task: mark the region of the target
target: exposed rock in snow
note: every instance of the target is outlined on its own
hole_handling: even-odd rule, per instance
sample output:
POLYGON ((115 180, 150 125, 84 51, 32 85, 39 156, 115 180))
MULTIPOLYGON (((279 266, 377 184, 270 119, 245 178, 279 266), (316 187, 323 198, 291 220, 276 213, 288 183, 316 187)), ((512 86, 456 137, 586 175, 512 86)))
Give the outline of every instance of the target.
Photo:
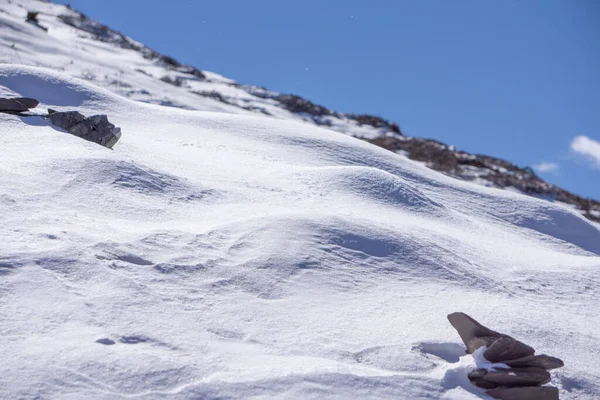
POLYGON ((505 400, 559 400, 559 392, 557 388, 545 386, 537 387, 529 387, 509 388, 505 387, 489 390, 487 393, 496 399, 505 400))
POLYGON ((53 125, 61 128, 74 135, 99 144, 108 148, 112 148, 117 142, 121 136, 121 129, 109 122, 107 115, 95 115, 90 117, 86 117, 82 114, 76 111, 58 112, 49 108, 49 118, 53 125))
MULTIPOLYGON (((0 151, 0 352, 8 362, 0 363, 0 398, 114 399, 292 398, 489 400, 491 396, 468 380, 470 370, 529 367, 556 368, 563 362, 550 356, 529 356, 494 365, 483 358, 484 346, 469 355, 443 317, 457 309, 486 314, 486 321, 565 361, 565 367, 552 372, 552 384, 561 390, 562 400, 599 399, 600 367, 594 349, 599 349, 600 231, 572 208, 506 191, 495 190, 446 176, 391 152, 356 139, 393 135, 389 126, 374 127, 341 113, 315 116, 287 111, 272 92, 263 97, 223 76, 203 70, 201 77, 175 61, 134 47, 128 49, 118 44, 124 37, 91 33, 64 23, 57 15, 76 15, 63 6, 28 0, 13 0, 0 5, 0 61, 0 93, 4 97, 36 97, 46 109, 77 110, 84 115, 105 114, 127 133, 110 152, 66 134, 55 134, 47 119, 0 114, 2 144, 0 151), (40 8, 40 22, 49 27, 48 34, 23 21, 31 3, 40 8), (180 88, 159 80, 164 75, 180 77, 186 81, 180 88), (193 108, 200 111, 161 107, 156 104, 193 108)), ((497 397, 557 393, 556 388, 541 387, 490 389, 497 397)), ((475 170, 521 175, 496 161, 472 157, 475 170)))
POLYGON ((48 109, 49 118, 53 125, 57 126, 67 131, 69 131, 73 127, 87 118, 78 111, 58 112, 52 109, 48 109))
MULTIPOLYGON (((479 367, 448 325, 439 322, 455 308, 479 313, 485 304, 488 321, 565 360, 566 367, 553 371, 553 384, 560 388, 563 400, 593 399, 600 394, 600 369, 592 349, 600 347, 598 307, 600 232, 579 215, 553 203, 452 179, 378 147, 313 125, 272 118, 174 109, 135 102, 65 74, 42 68, 0 65, 0 93, 16 97, 35 96, 48 108, 109 115, 125 131, 117 151, 108 152, 65 134, 55 134, 45 121, 0 113, 2 132, 0 187, 0 318, 3 338, 0 351, 11 363, 0 363, 0 397, 190 399, 203 398, 332 398, 488 399, 485 390, 470 383, 467 373, 479 367)), ((540 358, 524 357, 514 367, 540 366, 540 358)), ((543 360, 555 369, 558 360, 543 360)))
POLYGON ((507 335, 496 332, 482 325, 469 316, 463 313, 453 313, 448 316, 449 321, 458 332, 468 350, 477 359, 483 357, 484 361, 477 362, 482 367, 469 372, 468 377, 469 381, 479 387, 486 389, 500 389, 494 392, 487 391, 492 397, 501 398, 527 399, 530 395, 537 399, 553 399, 555 391, 520 389, 535 386, 540 386, 550 382, 550 375, 547 370, 564 366, 561 360, 543 355, 534 357, 535 349, 507 335), (512 360, 514 364, 509 365, 512 360), (504 389, 512 388, 508 391, 504 389))
POLYGON ((564 363, 560 359, 542 354, 543 355, 533 355, 521 358, 506 360, 502 362, 510 367, 523 367, 527 366, 538 367, 548 370, 559 368, 564 366, 564 363))
POLYGON ((253 113, 283 119, 303 121, 360 138, 420 162, 429 167, 454 177, 490 187, 503 188, 573 207, 590 220, 600 222, 600 202, 583 198, 544 181, 530 168, 519 167, 507 161, 492 157, 470 154, 436 141, 406 136, 395 123, 377 116, 338 112, 299 96, 275 92, 261 87, 240 84, 217 74, 200 70, 193 66, 183 64, 172 57, 160 53, 70 8, 49 3, 43 4, 30 0, 13 0, 0 22, 0 30, 5 29, 4 40, 0 40, 0 62, 27 64, 55 68, 77 77, 87 79, 134 100, 187 109, 210 110, 242 114, 253 113), (23 9, 33 5, 40 10, 39 19, 50 28, 48 33, 36 33, 18 26, 24 22, 23 9))
POLYGON ((534 386, 540 386, 546 383, 550 382, 550 375, 545 369, 536 367, 521 367, 523 368, 497 369, 494 371, 489 371, 485 369, 477 369, 468 374, 468 378, 477 386, 488 389, 495 388, 501 386, 511 387, 534 386))
POLYGON ((20 97, 14 98, 0 98, 0 112, 19 112, 28 111, 29 109, 37 107, 40 103, 36 99, 20 97))
POLYGON ((49 30, 48 29, 47 27, 40 25, 38 18, 39 12, 34 11, 30 11, 27 13, 26 22, 27 22, 45 31, 49 30))
POLYGON ((522 358, 531 356, 536 352, 533 348, 521 342, 510 337, 505 336, 499 338, 491 343, 484 354, 484 357, 491 362, 495 362, 502 363, 507 360, 522 359, 522 358))

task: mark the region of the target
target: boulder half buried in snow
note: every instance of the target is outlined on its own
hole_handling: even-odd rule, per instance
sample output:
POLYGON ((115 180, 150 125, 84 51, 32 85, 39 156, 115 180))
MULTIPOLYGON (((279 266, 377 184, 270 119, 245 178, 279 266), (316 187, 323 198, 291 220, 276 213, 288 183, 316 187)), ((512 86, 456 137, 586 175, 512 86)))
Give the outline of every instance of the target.
POLYGON ((70 133, 83 139, 97 143, 108 148, 112 148, 121 136, 121 129, 109 122, 107 115, 95 115, 90 117, 86 117, 77 111, 61 112, 49 109, 49 118, 52 124, 65 130, 70 133))
POLYGON ((467 348, 467 353, 472 353, 485 345, 483 355, 488 362, 503 364, 509 368, 497 368, 493 369, 481 368, 472 371, 467 375, 471 383, 481 388, 488 389, 487 394, 495 398, 510 400, 551 400, 558 399, 558 388, 541 386, 550 382, 550 374, 546 371, 564 366, 560 359, 544 355, 535 355, 535 349, 507 335, 492 330, 484 326, 466 314, 458 312, 448 315, 448 319, 452 325, 456 329, 467 348))
POLYGON ((528 387, 501 387, 487 391, 487 393, 496 399, 507 400, 559 400, 559 393, 558 388, 546 386, 532 386, 528 387))

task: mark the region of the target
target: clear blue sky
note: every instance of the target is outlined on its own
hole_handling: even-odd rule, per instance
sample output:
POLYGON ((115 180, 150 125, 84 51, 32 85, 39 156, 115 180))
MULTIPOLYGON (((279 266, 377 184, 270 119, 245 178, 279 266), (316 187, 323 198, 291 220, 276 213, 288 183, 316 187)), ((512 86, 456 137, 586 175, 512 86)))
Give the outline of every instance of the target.
POLYGON ((594 0, 411 1, 397 0, 211 0, 69 0, 73 7, 161 52, 202 69, 217 72, 243 83, 262 85, 276 91, 298 94, 338 111, 375 114, 397 122, 405 133, 412 136, 435 138, 464 150, 504 158, 523 167, 552 162, 540 176, 580 195, 600 199, 600 143, 600 93, 600 1, 594 0), (579 140, 578 153, 570 148, 575 136, 585 136, 592 141, 579 140))

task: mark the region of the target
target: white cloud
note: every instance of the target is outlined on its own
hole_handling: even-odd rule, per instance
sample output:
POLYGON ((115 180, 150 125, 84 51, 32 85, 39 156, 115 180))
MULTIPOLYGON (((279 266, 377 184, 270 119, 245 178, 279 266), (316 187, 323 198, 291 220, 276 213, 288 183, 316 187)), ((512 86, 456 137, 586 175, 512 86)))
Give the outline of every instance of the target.
POLYGON ((556 173, 559 169, 560 168, 558 164, 550 162, 542 162, 533 166, 534 170, 541 173, 556 173))
POLYGON ((597 141, 586 136, 577 136, 572 140, 570 145, 571 151, 584 158, 591 162, 596 168, 600 168, 600 142, 597 141))

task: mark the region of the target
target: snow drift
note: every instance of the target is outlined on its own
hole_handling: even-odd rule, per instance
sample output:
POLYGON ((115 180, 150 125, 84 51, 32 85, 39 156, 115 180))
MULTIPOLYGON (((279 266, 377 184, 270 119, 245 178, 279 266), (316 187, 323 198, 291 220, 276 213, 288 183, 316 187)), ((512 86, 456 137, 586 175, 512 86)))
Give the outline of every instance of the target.
POLYGON ((600 370, 594 349, 599 349, 600 231, 579 215, 557 205, 521 195, 460 182, 352 137, 300 123, 261 117, 183 110, 133 102, 90 84, 50 70, 5 64, 0 67, 0 93, 39 98, 45 108, 107 114, 124 132, 114 152, 54 129, 42 118, 0 115, 0 242, 0 300, 1 340, 0 391, 1 398, 278 398, 487 398, 466 380, 468 364, 445 314, 460 310, 565 361, 565 368, 552 373, 564 399, 589 398, 600 395, 600 370))

